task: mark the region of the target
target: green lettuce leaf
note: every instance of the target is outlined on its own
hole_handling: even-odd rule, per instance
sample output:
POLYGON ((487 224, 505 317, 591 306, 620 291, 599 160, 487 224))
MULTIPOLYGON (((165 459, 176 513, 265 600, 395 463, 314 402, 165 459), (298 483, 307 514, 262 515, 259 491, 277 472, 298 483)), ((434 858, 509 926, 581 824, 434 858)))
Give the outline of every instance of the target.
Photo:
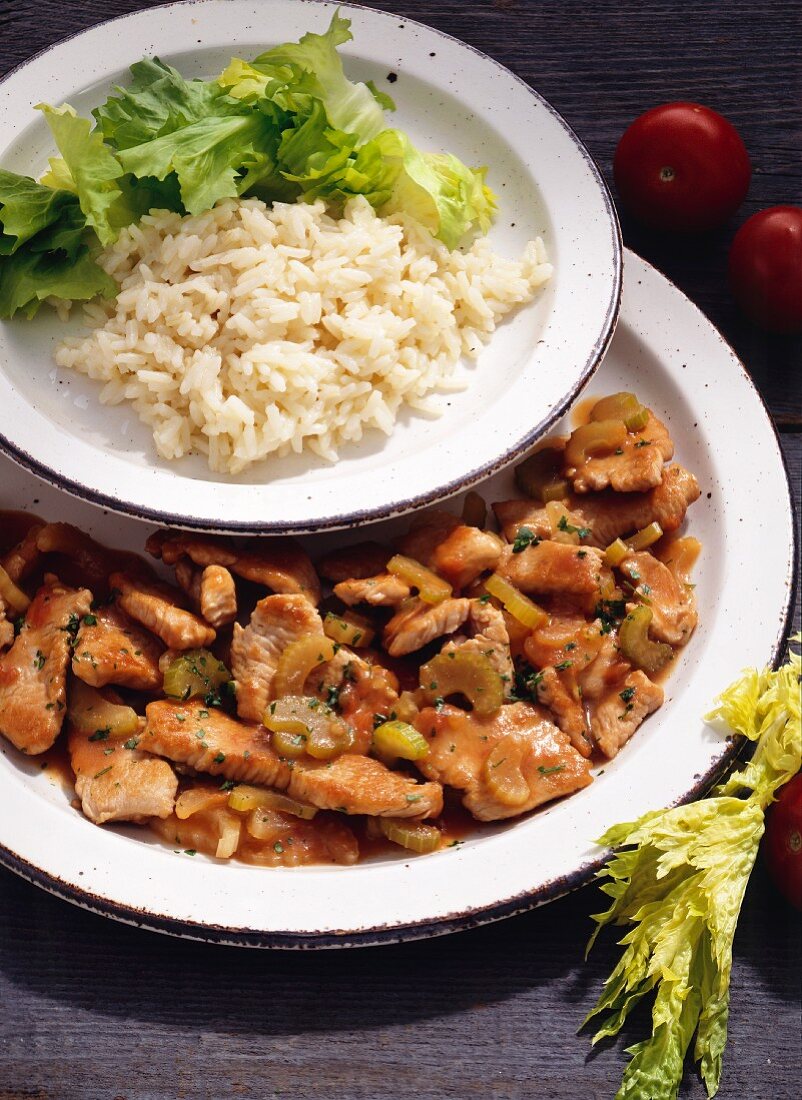
POLYGON ((589 945, 590 949, 600 928, 610 922, 631 927, 620 943, 625 949, 587 1020, 602 1017, 593 1042, 618 1033, 629 1011, 646 995, 654 993, 651 1036, 627 1050, 631 1057, 617 1095, 618 1100, 673 1100, 678 1096, 686 1053, 696 1034, 693 1052, 709 1096, 714 1096, 719 1086, 726 1038, 733 938, 743 898, 764 829, 764 812, 778 790, 799 770, 802 759, 802 725, 800 721, 800 655, 791 651, 787 663, 778 670, 748 671, 721 695, 709 719, 718 718, 757 744, 752 759, 703 801, 646 814, 637 821, 614 826, 598 842, 617 850, 597 877, 607 880, 600 889, 613 900, 607 911, 594 915, 597 925, 589 945))
POLYGON ((97 131, 92 131, 90 122, 77 115, 72 107, 66 104, 57 109, 47 104, 40 104, 36 107, 44 114, 65 164, 73 180, 82 211, 103 245, 113 243, 117 236, 119 227, 132 221, 131 214, 125 207, 118 181, 123 172, 119 162, 97 131))
POLYGON ((11 318, 19 311, 29 318, 36 313, 42 301, 50 296, 70 300, 87 300, 99 294, 112 298, 119 290, 118 284, 98 266, 88 249, 84 248, 76 258, 62 252, 39 254, 26 249, 0 259, 0 318, 11 318))
POLYGON ((228 96, 217 81, 186 80, 173 68, 154 57, 131 65, 133 80, 128 88, 116 88, 117 95, 109 98, 103 105, 92 112, 104 140, 117 151, 136 147, 203 119, 243 113, 243 105, 228 96))
POLYGON ((360 143, 368 141, 386 127, 383 108, 393 109, 392 100, 364 83, 349 81, 336 48, 351 40, 350 21, 335 13, 327 30, 323 35, 307 33, 296 43, 283 44, 261 54, 249 64, 234 58, 219 79, 222 86, 228 89, 234 98, 252 100, 264 97, 291 109, 304 111, 297 97, 304 96, 319 101, 332 128, 356 136, 360 143))
POLYGON ((12 254, 28 241, 44 230, 68 219, 70 209, 77 210, 78 204, 76 197, 64 191, 55 191, 38 183, 31 178, 0 169, 0 225, 2 229, 0 236, 0 255, 12 254))
POLYGON ((270 155, 277 142, 268 119, 259 112, 202 119, 146 143, 120 151, 119 158, 125 170, 136 177, 151 176, 163 182, 172 171, 176 174, 183 204, 189 214, 197 214, 209 209, 220 199, 239 195, 238 177, 244 158, 260 153, 270 155))
POLYGON ((40 178, 39 183, 54 190, 65 190, 77 196, 77 187, 66 163, 62 157, 50 157, 48 161, 49 168, 40 178))
POLYGON ((91 298, 98 293, 116 293, 117 284, 106 275, 91 256, 88 243, 97 247, 97 238, 87 227, 86 218, 75 195, 69 192, 47 188, 27 177, 0 170, 0 318, 11 318, 17 311, 32 317, 42 300, 52 295, 73 299, 91 298))
POLYGON ((386 130, 377 139, 386 160, 398 168, 392 193, 382 213, 402 212, 409 214, 423 224, 450 248, 455 248, 464 235, 476 225, 484 233, 489 229, 496 207, 494 194, 484 183, 485 169, 470 169, 452 154, 426 154, 418 150, 402 130, 386 130))

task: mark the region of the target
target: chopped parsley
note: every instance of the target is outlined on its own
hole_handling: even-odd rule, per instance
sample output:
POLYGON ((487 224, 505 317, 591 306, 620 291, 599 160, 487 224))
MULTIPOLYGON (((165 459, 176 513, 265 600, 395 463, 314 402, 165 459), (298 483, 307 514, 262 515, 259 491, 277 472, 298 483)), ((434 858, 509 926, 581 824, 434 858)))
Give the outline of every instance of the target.
POLYGON ((619 697, 626 703, 630 702, 634 696, 636 692, 636 688, 629 686, 623 690, 619 693, 619 697))
POLYGON ((236 785, 235 781, 230 779, 226 779, 220 784, 219 789, 222 791, 229 791, 233 790, 236 785))
POLYGON ((37 670, 41 670, 44 666, 46 662, 46 658, 44 654, 38 649, 37 649, 35 658, 33 664, 37 670))
POLYGON ((63 628, 70 638, 71 642, 75 643, 80 626, 80 621, 79 617, 76 613, 72 613, 69 617, 66 626, 63 628))
POLYGON ((109 765, 95 774, 93 778, 97 779, 110 771, 112 766, 109 765))
POLYGON ((218 752, 213 759, 213 762, 219 764, 225 761, 226 758, 224 753, 218 752))
POLYGON ((543 672, 534 669, 527 665, 516 668, 513 696, 511 700, 527 700, 538 701, 537 688, 543 678, 543 672))
POLYGON ((622 598, 621 600, 603 600, 598 602, 594 611, 594 616, 601 620, 601 628, 600 633, 607 634, 626 616, 626 603, 622 598))
POLYGON ((538 766, 538 772, 543 776, 545 776, 558 773, 565 769, 565 764, 560 764, 552 767, 538 766))
POLYGON ((97 625, 97 617, 93 614, 88 614, 84 616, 82 621, 84 625, 88 626, 92 626, 97 625))
POLYGON ((284 847, 281 841, 276 841, 273 846, 274 852, 279 855, 284 853, 284 847))
POLYGON ((563 671, 571 667, 573 663, 571 660, 566 660, 554 665, 555 671, 563 671))
POLYGON ((139 743, 139 739, 135 737, 131 737, 126 741, 124 742, 123 747, 128 750, 132 750, 136 749, 139 743))
POLYGON ((640 448, 645 447, 651 445, 652 441, 650 440, 644 440, 642 439, 634 444, 635 448, 640 448))
POLYGON ((527 526, 521 526, 518 530, 512 546, 512 552, 516 554, 520 553, 530 546, 536 546, 543 540, 538 536, 527 526))
POLYGON ((88 736, 88 741, 92 742, 96 742, 109 739, 111 730, 110 726, 100 729, 98 729, 88 736))
POLYGON ((587 527, 578 527, 569 523, 565 514, 563 514, 558 522, 558 529, 563 532, 572 533, 576 533, 580 539, 587 538, 591 533, 591 529, 587 527))

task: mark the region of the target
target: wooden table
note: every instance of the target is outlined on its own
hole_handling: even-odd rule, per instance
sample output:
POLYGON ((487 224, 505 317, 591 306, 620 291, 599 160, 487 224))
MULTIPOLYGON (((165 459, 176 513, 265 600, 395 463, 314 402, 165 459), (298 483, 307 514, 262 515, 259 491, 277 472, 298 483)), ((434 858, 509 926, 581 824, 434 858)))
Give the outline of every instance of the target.
MULTIPOLYGON (((219 1100, 226 1097, 339 1100, 556 1097, 574 1100, 613 1097, 624 1065, 623 1048, 643 1034, 649 1019, 641 1012, 619 1042, 590 1056, 588 1039, 574 1034, 617 956, 608 937, 585 965, 582 952, 600 896, 594 886, 525 916, 444 939, 365 951, 318 954, 258 953, 178 941, 112 923, 60 902, 4 871, 0 873, 0 1100, 219 1100)), ((716 107, 739 127, 755 169, 750 194, 736 221, 767 205, 802 202, 801 6, 795 2, 731 0, 693 5, 680 0, 418 0, 378 3, 373 5, 441 28, 497 58, 543 93, 577 130, 611 181, 611 154, 624 127, 645 108, 672 99, 692 99, 716 107)), ((800 924, 758 867, 747 894, 735 944, 730 1037, 720 1098, 774 1100, 799 1095, 802 1081, 800 1058, 800 924)), ((624 220, 625 241, 675 280, 715 321, 747 364, 777 421, 799 504, 802 449, 802 340, 762 335, 739 316, 727 293, 723 269, 734 225, 701 242, 661 241, 624 220)), ((141 0, 0 0, 0 73, 61 38, 110 17, 149 5, 141 0)), ((681 1096, 701 1099, 705 1091, 690 1072, 681 1096)))

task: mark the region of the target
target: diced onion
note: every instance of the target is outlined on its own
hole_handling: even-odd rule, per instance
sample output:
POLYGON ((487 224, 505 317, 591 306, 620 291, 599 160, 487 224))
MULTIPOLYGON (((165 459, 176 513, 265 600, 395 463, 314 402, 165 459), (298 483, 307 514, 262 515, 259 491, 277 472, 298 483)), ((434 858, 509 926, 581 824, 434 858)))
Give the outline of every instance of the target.
POLYGON ((246 820, 246 828, 248 833, 257 840, 266 841, 274 841, 277 837, 282 835, 284 822, 272 811, 261 808, 257 808, 250 813, 246 820))
POLYGON ((239 845, 241 822, 232 814, 225 813, 220 815, 220 835, 215 854, 217 858, 228 859, 235 853, 239 845))
POLYGON ((400 696, 394 705, 393 709, 398 718, 404 722, 412 722, 417 716, 420 710, 418 693, 412 691, 406 690, 401 692, 400 696))
POLYGON ((230 808, 239 812, 246 812, 261 809, 284 813, 307 820, 313 819, 318 812, 318 808, 302 802, 280 792, 248 785, 240 785, 228 794, 228 804, 230 808))
POLYGON ((572 433, 565 450, 565 461, 568 466, 579 467, 589 459, 601 455, 610 454, 622 447, 627 437, 627 428, 621 419, 607 419, 590 422, 578 428, 572 433))
POLYGON ((212 788, 208 786, 200 786, 183 791, 176 800, 174 813, 181 820, 185 820, 197 813, 207 810, 223 806, 227 803, 227 794, 218 788, 212 788))
POLYGON ((691 535, 673 540, 661 555, 661 559, 681 583, 688 584, 692 569, 698 558, 702 548, 702 543, 691 535))
POLYGON ((133 708, 110 702, 97 691, 75 677, 70 683, 68 706, 68 719, 76 730, 89 736, 102 732, 108 736, 118 737, 131 736, 139 732, 140 720, 133 708))

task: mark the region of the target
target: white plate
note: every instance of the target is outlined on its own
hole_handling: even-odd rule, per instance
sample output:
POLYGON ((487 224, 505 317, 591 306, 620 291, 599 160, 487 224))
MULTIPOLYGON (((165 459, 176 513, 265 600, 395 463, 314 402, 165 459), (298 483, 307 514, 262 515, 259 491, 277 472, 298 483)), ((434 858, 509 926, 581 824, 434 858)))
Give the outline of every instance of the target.
MULTIPOLYGON (((529 87, 497 63, 456 40, 412 21, 364 8, 341 6, 352 21, 354 40, 344 48, 348 73, 390 92, 399 106, 392 119, 426 149, 449 149, 470 164, 489 164, 488 181, 499 195, 499 216, 490 236, 497 251, 518 256, 529 239, 541 234, 557 271, 548 287, 499 329, 476 365, 467 368, 471 384, 465 392, 438 399, 444 414, 437 420, 408 412, 401 415, 391 438, 373 430, 332 466, 310 455, 268 461, 235 478, 210 473, 202 455, 171 463, 157 457, 150 432, 127 406, 103 407, 96 400, 100 386, 53 365, 52 350, 66 328, 46 309, 31 323, 21 320, 0 325, 0 446, 30 470, 74 494, 130 515, 197 528, 244 531, 323 530, 391 516, 465 488, 501 467, 548 428, 593 373, 612 335, 620 294, 620 239, 615 212, 605 185, 590 156, 561 117, 529 87)), ((31 59, 4 80, 0 102, 0 164, 9 170, 38 174, 53 150, 47 127, 32 105, 42 100, 57 104, 67 99, 84 115, 105 99, 113 84, 127 81, 127 65, 154 52, 188 76, 211 78, 236 54, 250 58, 273 44, 326 28, 335 6, 294 0, 202 0, 146 10, 100 25, 31 59)))
MULTIPOLYGON (((4 744, 0 758, 0 861, 50 891, 99 912, 148 927, 192 937, 251 945, 314 947, 376 943, 437 934, 494 919, 540 904, 587 880, 602 854, 592 841, 614 823, 701 793, 733 751, 722 732, 708 728, 701 717, 742 667, 775 661, 784 639, 794 573, 793 527, 788 483, 773 426, 747 374, 716 330, 674 286, 635 255, 627 252, 622 314, 615 339, 591 389, 597 394, 632 388, 670 425, 679 460, 698 475, 703 496, 691 510, 689 528, 704 544, 695 575, 701 623, 666 685, 666 703, 590 787, 517 823, 485 828, 460 847, 418 858, 386 858, 349 868, 264 869, 177 854, 136 828, 96 828, 69 806, 69 796, 33 761, 4 744)), ((49 517, 70 519, 104 541, 139 550, 149 528, 72 501, 0 458, 0 508, 29 508, 49 517)), ((511 493, 511 476, 501 473, 481 488, 488 501, 503 499, 511 493)), ((342 537, 326 535, 307 540, 315 551, 342 537)), ((371 529, 378 538, 402 524, 395 521, 371 529)))

